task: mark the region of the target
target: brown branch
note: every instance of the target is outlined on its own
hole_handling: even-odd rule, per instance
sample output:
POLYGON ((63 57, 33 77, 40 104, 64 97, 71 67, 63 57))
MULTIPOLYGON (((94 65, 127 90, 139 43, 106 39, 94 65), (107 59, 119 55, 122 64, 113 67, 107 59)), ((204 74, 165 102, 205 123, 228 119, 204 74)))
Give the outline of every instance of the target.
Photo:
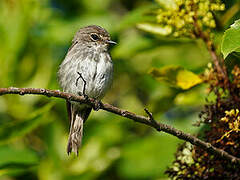
MULTIPOLYGON (((189 142, 194 145, 198 146, 215 155, 223 158, 232 162, 232 163, 236 163, 240 164, 240 158, 235 157, 225 151, 222 150, 211 145, 211 144, 201 140, 189 134, 183 132, 168 125, 161 123, 155 121, 152 114, 146 108, 145 111, 149 117, 142 116, 125 110, 123 110, 106 103, 99 103, 99 109, 100 109, 116 114, 120 116, 125 117, 139 123, 145 124, 151 127, 152 127, 158 131, 162 131, 177 137, 178 138, 189 142)), ((65 99, 69 101, 74 101, 82 103, 88 104, 94 107, 96 103, 96 100, 82 96, 73 95, 73 94, 63 92, 56 90, 50 90, 39 88, 17 88, 12 87, 8 88, 0 88, 0 97, 1 95, 12 94, 16 94, 23 95, 28 94, 43 95, 49 97, 54 97, 61 98, 65 99)))
POLYGON ((229 81, 228 78, 227 72, 225 66, 224 67, 224 62, 222 58, 218 57, 216 51, 215 47, 212 41, 211 40, 209 33, 204 33, 200 27, 197 21, 197 17, 195 16, 193 17, 194 21, 194 32, 195 36, 203 40, 206 45, 207 49, 208 49, 209 53, 210 54, 214 65, 218 73, 222 75, 223 78, 227 81, 229 81))

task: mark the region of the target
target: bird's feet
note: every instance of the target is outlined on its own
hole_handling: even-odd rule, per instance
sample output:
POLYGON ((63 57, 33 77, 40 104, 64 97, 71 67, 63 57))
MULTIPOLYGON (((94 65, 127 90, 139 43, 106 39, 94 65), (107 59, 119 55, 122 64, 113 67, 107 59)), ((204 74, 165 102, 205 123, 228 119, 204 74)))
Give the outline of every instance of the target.
POLYGON ((94 110, 97 111, 102 107, 102 103, 101 100, 99 100, 95 99, 93 107, 94 110))
POLYGON ((87 95, 81 92, 78 92, 79 97, 80 96, 84 96, 85 100, 88 100, 89 98, 87 95))

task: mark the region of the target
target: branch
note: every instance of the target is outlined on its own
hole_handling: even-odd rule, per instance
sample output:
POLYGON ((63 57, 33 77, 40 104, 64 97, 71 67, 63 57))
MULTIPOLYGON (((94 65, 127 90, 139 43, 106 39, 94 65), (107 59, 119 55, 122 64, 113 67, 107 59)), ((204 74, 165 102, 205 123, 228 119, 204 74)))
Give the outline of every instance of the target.
POLYGON ((209 53, 210 54, 214 65, 218 73, 222 75, 223 79, 227 82, 229 81, 226 69, 224 65, 224 63, 223 59, 217 56, 216 49, 212 41, 211 40, 209 33, 204 33, 200 27, 197 21, 197 17, 195 16, 193 17, 194 21, 194 32, 195 36, 203 40, 206 45, 207 49, 208 49, 209 53))
MULTIPOLYGON (((201 140, 189 134, 183 132, 168 125, 155 121, 152 114, 146 108, 145 111, 149 117, 142 116, 125 110, 120 109, 116 107, 106 103, 99 103, 99 109, 100 109, 116 114, 120 116, 125 117, 134 121, 140 123, 147 125, 157 130, 158 131, 162 131, 177 137, 178 138, 189 142, 194 145, 198 146, 204 149, 208 152, 225 159, 231 161, 232 163, 236 163, 240 164, 240 158, 235 157, 224 151, 211 145, 211 144, 201 140)), ((82 96, 78 96, 73 94, 62 92, 58 90, 50 90, 39 88, 17 88, 12 87, 8 88, 0 88, 0 95, 13 94, 25 95, 26 94, 43 95, 49 97, 55 97, 65 99, 69 101, 74 101, 87 104, 93 107, 96 105, 96 100, 82 96)))

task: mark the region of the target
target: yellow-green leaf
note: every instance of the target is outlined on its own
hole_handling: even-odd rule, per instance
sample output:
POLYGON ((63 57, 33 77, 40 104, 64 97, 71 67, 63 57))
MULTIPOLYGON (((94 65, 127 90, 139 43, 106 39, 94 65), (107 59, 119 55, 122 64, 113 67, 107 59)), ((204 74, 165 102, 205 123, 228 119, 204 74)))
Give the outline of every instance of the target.
POLYGON ((171 26, 165 25, 167 26, 162 26, 158 24, 148 23, 138 23, 137 25, 137 29, 138 28, 144 31, 159 35, 161 35, 165 36, 171 34, 172 30, 171 26))
POLYGON ((190 88, 202 82, 202 79, 197 75, 192 72, 187 70, 182 67, 178 66, 165 66, 167 67, 159 68, 152 68, 149 73, 157 80, 161 82, 166 82, 172 86, 180 88, 185 90, 190 88))
POLYGON ((176 2, 173 0, 155 0, 158 4, 163 6, 167 9, 176 9, 177 7, 176 2))

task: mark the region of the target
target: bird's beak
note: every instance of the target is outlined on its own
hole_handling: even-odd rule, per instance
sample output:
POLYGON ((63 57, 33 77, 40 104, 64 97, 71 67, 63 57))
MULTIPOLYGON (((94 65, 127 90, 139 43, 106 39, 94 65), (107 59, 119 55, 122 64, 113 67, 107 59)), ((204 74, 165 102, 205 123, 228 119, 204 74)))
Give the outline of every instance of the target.
POLYGON ((106 43, 114 45, 118 44, 117 43, 111 40, 106 40, 106 43))

